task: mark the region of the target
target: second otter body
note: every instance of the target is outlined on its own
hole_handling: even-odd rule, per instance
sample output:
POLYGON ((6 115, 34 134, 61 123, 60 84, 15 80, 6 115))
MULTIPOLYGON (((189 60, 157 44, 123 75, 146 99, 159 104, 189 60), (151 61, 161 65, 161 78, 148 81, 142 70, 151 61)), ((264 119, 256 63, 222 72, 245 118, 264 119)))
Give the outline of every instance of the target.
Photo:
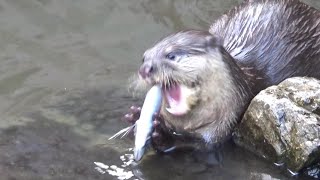
POLYGON ((144 53, 144 61, 139 71, 141 81, 149 85, 158 84, 162 85, 163 101, 161 111, 166 127, 177 132, 186 133, 193 137, 202 139, 205 144, 210 145, 224 141, 231 133, 235 125, 240 119, 253 97, 261 90, 271 85, 277 84, 288 77, 299 76, 310 76, 320 79, 320 12, 315 9, 304 4, 297 0, 249 0, 233 9, 213 23, 209 31, 199 31, 193 30, 180 32, 166 37, 144 53))

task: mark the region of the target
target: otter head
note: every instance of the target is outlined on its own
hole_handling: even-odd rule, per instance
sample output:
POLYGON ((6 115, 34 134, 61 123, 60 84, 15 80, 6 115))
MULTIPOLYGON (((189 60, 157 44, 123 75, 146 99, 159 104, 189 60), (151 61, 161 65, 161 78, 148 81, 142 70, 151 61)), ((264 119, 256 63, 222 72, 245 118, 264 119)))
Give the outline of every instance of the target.
POLYGON ((185 31, 174 34, 165 38, 144 53, 143 62, 139 70, 140 79, 150 85, 159 84, 162 88, 164 96, 161 112, 167 124, 177 130, 180 130, 199 133, 207 141, 214 141, 222 136, 220 130, 229 129, 232 124, 234 124, 236 111, 234 107, 237 97, 236 93, 237 89, 232 76, 230 67, 233 62, 225 62, 233 60, 224 50, 220 42, 213 35, 206 31, 198 31, 192 30, 190 31, 185 31))

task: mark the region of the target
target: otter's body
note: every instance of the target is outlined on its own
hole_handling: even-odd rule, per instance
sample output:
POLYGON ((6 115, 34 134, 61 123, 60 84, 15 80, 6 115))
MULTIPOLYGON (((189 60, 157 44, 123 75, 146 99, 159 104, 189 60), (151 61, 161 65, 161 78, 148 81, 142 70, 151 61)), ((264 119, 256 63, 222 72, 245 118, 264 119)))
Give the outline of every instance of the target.
MULTIPOLYGON (((259 85, 255 90, 255 94, 261 90, 271 85, 279 83, 288 77, 297 76, 307 76, 320 77, 320 71, 318 70, 320 62, 320 12, 309 6, 296 0, 248 0, 250 1, 232 10, 227 14, 218 19, 211 27, 209 31, 223 40, 223 46, 227 51, 239 64, 239 66, 248 66, 252 68, 256 71, 254 75, 262 76, 259 85)), ((253 83, 259 83, 255 79, 253 83)))
POLYGON ((249 0, 230 11, 215 22, 208 31, 197 31, 193 30, 180 32, 166 37, 144 53, 144 62, 139 71, 141 80, 149 85, 158 84, 162 86, 164 97, 161 111, 166 127, 179 133, 186 133, 196 138, 200 138, 208 145, 222 142, 230 135, 235 125, 240 119, 253 97, 261 90, 271 85, 277 84, 288 77, 299 76, 310 76, 320 79, 320 12, 296 0, 249 0))

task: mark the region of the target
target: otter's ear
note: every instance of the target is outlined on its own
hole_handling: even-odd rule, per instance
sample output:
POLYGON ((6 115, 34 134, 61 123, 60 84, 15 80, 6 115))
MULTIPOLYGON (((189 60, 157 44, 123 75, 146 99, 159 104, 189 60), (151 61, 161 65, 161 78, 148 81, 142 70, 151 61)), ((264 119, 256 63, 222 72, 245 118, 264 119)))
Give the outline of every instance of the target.
POLYGON ((208 51, 211 51, 221 47, 223 47, 223 42, 221 38, 219 37, 214 36, 212 35, 213 36, 208 36, 206 40, 206 46, 208 51))

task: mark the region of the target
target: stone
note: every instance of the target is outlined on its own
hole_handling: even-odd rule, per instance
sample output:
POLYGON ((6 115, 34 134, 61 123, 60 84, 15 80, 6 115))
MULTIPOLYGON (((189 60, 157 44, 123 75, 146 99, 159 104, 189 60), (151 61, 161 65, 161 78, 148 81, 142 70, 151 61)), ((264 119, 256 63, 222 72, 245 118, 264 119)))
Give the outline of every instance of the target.
POLYGON ((302 169, 320 161, 320 81, 314 78, 300 77, 286 79, 286 80, 276 86, 272 86, 260 92, 252 101, 244 115, 242 121, 236 128, 233 134, 233 139, 236 144, 249 150, 261 157, 280 165, 284 165, 289 171, 298 172, 302 169))
POLYGON ((248 179, 253 180, 279 180, 281 179, 275 178, 274 179, 271 175, 263 173, 251 173, 250 176, 250 178, 248 179))

